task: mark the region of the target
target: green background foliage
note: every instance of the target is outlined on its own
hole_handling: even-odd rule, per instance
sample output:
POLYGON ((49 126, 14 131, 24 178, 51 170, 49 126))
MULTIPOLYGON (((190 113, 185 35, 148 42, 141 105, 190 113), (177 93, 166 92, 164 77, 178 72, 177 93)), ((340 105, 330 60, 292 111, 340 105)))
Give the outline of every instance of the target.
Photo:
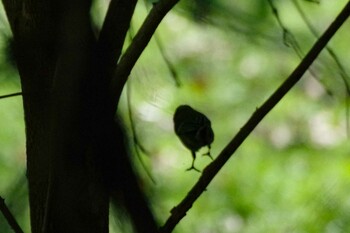
MULTIPOLYGON (((178 105, 187 104, 204 113, 211 119, 215 135, 212 152, 214 158, 219 153, 251 115, 291 72, 300 61, 300 56, 304 55, 316 40, 310 31, 293 1, 274 1, 284 27, 292 34, 283 42, 283 33, 267 1, 188 0, 182 2, 165 19, 156 32, 156 36, 147 47, 132 73, 120 103, 119 111, 128 129, 130 142, 135 134, 146 152, 139 155, 156 182, 151 181, 136 154, 137 146, 130 143, 136 167, 141 175, 144 188, 149 195, 152 206, 161 224, 166 220, 172 207, 180 202, 197 180, 200 174, 184 171, 191 163, 191 153, 183 146, 173 131, 172 114, 178 105), (176 72, 176 79, 172 76, 164 55, 176 72), (298 48, 299 55, 293 48, 298 48)), ((325 50, 303 78, 264 120, 241 146, 176 228, 174 232, 229 233, 299 232, 318 233, 350 232, 350 149, 347 136, 346 91, 341 71, 332 57, 325 50)), ((25 168, 25 135, 21 97, 13 97, 0 100, 0 195, 4 198, 24 229, 29 232, 29 214, 26 193, 25 168)), ((11 63, 7 40, 10 34, 3 11, 1 11, 0 64, 0 95, 20 91, 19 77, 11 63)), ((318 4, 307 1, 297 1, 306 16, 320 35, 345 4, 346 0, 333 1, 322 1, 318 4)), ((350 65, 348 40, 350 33, 348 21, 329 44, 348 73, 350 65)), ((147 13, 147 7, 141 0, 136 9, 130 34, 131 39, 147 13)), ((97 28, 102 23, 107 1, 96 1, 92 10, 92 15, 97 28)), ((202 170, 211 160, 198 154, 196 164, 202 170)), ((11 231, 0 214, 0 230, 11 231)), ((111 232, 118 232, 118 221, 111 221, 111 232)))

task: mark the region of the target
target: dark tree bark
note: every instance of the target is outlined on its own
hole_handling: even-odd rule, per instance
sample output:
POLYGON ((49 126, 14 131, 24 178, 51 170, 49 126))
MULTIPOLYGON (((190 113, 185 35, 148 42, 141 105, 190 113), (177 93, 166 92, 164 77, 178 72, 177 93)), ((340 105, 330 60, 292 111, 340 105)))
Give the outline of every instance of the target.
POLYGON ((27 174, 29 186, 30 212, 32 232, 94 232, 99 233, 108 232, 108 221, 109 199, 111 198, 126 210, 138 232, 157 232, 157 226, 144 196, 137 183, 137 177, 132 168, 123 139, 123 131, 115 119, 115 105, 110 96, 110 84, 113 71, 120 54, 136 1, 112 0, 99 40, 92 33, 89 14, 91 2, 84 0, 71 1, 67 0, 3 0, 14 38, 17 62, 22 84, 27 143, 27 174))

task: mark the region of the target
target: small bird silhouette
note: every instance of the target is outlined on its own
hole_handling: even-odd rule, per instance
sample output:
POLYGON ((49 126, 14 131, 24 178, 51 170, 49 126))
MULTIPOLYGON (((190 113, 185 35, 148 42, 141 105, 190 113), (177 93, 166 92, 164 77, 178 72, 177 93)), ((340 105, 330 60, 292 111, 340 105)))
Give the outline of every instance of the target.
POLYGON ((182 105, 176 108, 173 120, 174 120, 174 127, 176 135, 180 138, 181 142, 191 151, 193 159, 191 167, 186 170, 194 170, 199 171, 194 165, 195 160, 196 156, 196 151, 205 146, 209 147, 208 148, 208 152, 202 155, 208 156, 213 159, 210 153, 211 145, 214 139, 214 133, 211 127, 211 123, 209 119, 203 114, 195 110, 191 107, 187 105, 182 105))

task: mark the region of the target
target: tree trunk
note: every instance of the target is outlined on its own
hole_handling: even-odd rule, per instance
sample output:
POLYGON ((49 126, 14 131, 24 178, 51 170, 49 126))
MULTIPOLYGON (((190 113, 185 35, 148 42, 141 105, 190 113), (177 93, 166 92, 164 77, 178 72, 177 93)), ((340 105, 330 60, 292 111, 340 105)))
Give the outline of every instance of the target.
POLYGON ((136 1, 124 0, 112 1, 106 17, 106 21, 98 42, 93 34, 89 15, 91 2, 84 0, 71 1, 67 0, 29 0, 23 1, 3 0, 14 38, 17 62, 22 84, 27 143, 27 173, 29 189, 30 210, 32 233, 47 232, 101 233, 108 232, 109 197, 127 210, 137 232, 157 232, 157 226, 143 193, 139 188, 136 175, 133 171, 123 138, 124 134, 120 125, 114 121, 116 105, 110 96, 110 77, 120 54, 136 1))
POLYGON ((89 14, 90 6, 90 1, 9 1, 3 0, 4 4, 15 40, 16 54, 22 85, 27 139, 27 174, 29 186, 30 211, 32 232, 108 232, 108 194, 102 184, 101 178, 94 162, 93 148, 91 144, 91 123, 88 115, 91 108, 86 102, 91 79, 90 75, 94 42, 90 26, 89 14))

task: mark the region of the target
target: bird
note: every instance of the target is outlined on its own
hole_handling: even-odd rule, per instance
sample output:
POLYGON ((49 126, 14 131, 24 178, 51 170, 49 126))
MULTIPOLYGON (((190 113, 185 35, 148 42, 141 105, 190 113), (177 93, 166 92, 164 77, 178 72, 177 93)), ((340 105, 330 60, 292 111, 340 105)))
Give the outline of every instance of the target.
POLYGON ((193 170, 200 172, 194 165, 195 160, 197 151, 204 146, 208 146, 208 152, 202 155, 205 156, 209 156, 213 161, 213 159, 210 153, 211 145, 214 140, 214 133, 211 126, 211 121, 202 113, 194 109, 188 105, 179 105, 175 111, 173 119, 174 123, 174 129, 176 134, 184 145, 186 147, 190 150, 193 158, 191 167, 189 167, 186 171, 193 170))

